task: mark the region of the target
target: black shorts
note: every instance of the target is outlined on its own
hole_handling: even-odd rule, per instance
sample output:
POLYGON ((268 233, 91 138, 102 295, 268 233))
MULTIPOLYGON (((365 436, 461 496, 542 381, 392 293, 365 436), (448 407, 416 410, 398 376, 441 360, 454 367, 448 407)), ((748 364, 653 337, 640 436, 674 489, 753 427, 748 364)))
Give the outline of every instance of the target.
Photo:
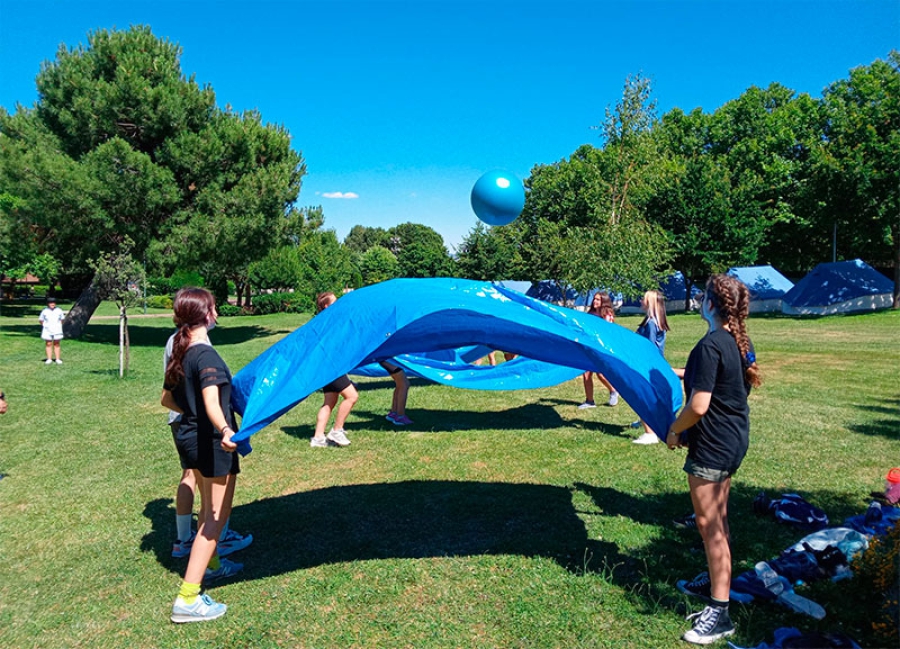
POLYGON ((176 445, 183 469, 198 470, 203 477, 208 478, 220 477, 228 475, 236 475, 240 473, 239 456, 237 452, 228 452, 221 448, 221 436, 207 436, 201 441, 199 435, 195 432, 184 434, 178 433, 174 435, 176 445))
POLYGON ((351 381, 347 375, 344 375, 327 384, 327 385, 322 388, 323 392, 328 393, 340 393, 352 384, 351 381))
POLYGON ((380 361, 379 364, 382 367, 391 375, 393 375, 402 372, 403 370, 402 368, 385 361, 380 361))

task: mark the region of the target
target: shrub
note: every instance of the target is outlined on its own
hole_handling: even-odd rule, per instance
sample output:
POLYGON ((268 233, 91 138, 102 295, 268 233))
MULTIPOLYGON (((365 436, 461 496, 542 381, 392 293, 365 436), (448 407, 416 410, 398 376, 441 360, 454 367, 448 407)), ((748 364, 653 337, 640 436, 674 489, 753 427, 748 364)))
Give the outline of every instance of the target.
POLYGON ((900 586, 900 575, 897 570, 900 563, 900 523, 896 523, 885 535, 872 537, 868 547, 853 563, 853 568, 864 592, 879 600, 871 609, 872 630, 876 638, 887 646, 897 646, 900 641, 900 586))
POLYGON ((254 313, 262 315, 274 313, 302 313, 310 311, 311 304, 309 298, 297 293, 273 293, 255 296, 253 299, 254 313))
POLYGON ((220 316, 225 316, 225 317, 245 315, 246 313, 243 308, 233 305, 229 303, 224 303, 226 304, 217 305, 217 310, 220 316))
POLYGON ((151 308, 168 309, 173 309, 173 298, 169 295, 155 295, 147 297, 146 302, 147 307, 151 308))

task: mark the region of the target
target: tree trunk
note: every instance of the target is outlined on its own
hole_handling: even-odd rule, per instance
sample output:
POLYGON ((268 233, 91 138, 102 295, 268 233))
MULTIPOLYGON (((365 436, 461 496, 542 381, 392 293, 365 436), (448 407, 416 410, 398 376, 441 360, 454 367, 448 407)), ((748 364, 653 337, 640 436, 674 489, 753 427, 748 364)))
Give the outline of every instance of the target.
POLYGON ((76 303, 68 313, 63 322, 63 329, 64 337, 68 339, 75 339, 80 338, 83 333, 85 327, 102 300, 98 291, 92 282, 88 287, 83 290, 76 303))
POLYGON ((894 271, 894 285, 892 309, 900 309, 900 229, 894 232, 894 257, 893 261, 894 271))
POLYGON ((692 309, 692 296, 691 296, 693 285, 692 281, 682 272, 685 282, 686 297, 685 298, 685 313, 691 313, 692 309))
POLYGON ((244 307, 249 308, 252 306, 251 301, 251 285, 249 281, 245 285, 245 294, 244 307))
POLYGON ((119 378, 124 377, 125 361, 125 330, 126 322, 125 307, 120 305, 119 332, 119 378))

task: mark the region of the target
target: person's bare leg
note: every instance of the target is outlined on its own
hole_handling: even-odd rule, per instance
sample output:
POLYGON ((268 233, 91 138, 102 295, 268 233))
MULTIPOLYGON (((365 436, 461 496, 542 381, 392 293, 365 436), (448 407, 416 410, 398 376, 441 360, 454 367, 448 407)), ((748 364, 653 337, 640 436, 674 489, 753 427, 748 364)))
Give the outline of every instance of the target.
POLYGON ((395 383, 395 388, 392 397, 392 411, 400 416, 404 416, 410 384, 405 372, 401 371, 391 375, 395 383))
POLYGON ((343 399, 337 409, 334 425, 334 430, 343 430, 347 418, 358 399, 358 393, 355 387, 351 384, 340 393, 343 399))
POLYGON ((712 482, 689 474, 688 481, 698 529, 704 544, 711 584, 711 596, 715 599, 728 602, 732 570, 731 553, 728 541, 727 508, 727 501, 730 488, 730 478, 722 482, 712 482))
POLYGON ((229 518, 232 506, 236 476, 232 475, 212 478, 206 478, 197 475, 198 485, 201 491, 201 501, 200 516, 198 520, 198 531, 191 552, 184 578, 185 583, 201 584, 207 568, 216 551, 218 540, 225 521, 229 518))
POLYGON ((584 374, 582 375, 586 402, 594 402, 594 389, 592 376, 592 372, 584 372, 584 374))
POLYGON ((314 435, 314 438, 321 439, 325 439, 325 431, 332 412, 338 400, 339 393, 326 392, 324 395, 324 402, 318 411, 314 435))

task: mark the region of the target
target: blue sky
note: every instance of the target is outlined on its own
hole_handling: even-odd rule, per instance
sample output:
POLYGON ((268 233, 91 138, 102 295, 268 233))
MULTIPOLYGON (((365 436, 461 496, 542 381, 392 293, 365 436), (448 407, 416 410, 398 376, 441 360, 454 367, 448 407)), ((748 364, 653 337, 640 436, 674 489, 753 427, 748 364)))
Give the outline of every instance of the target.
POLYGON ((599 144, 595 127, 621 95, 626 76, 639 73, 651 79, 660 115, 675 107, 712 111, 753 85, 764 87, 774 81, 818 98, 828 84, 900 47, 900 1, 736 1, 527 1, 371 0, 216 2, 205 0, 0 0, 0 105, 12 111, 17 102, 30 107, 37 99, 34 79, 43 61, 53 59, 60 44, 70 47, 85 43, 88 31, 141 24, 183 47, 182 70, 215 90, 219 106, 260 110, 264 121, 285 125, 308 167, 298 205, 323 205, 326 225, 343 238, 354 224, 387 227, 410 221, 434 227, 452 250, 477 223, 469 203, 470 188, 482 173, 499 167, 525 179, 535 165, 557 162, 585 143, 599 144))

